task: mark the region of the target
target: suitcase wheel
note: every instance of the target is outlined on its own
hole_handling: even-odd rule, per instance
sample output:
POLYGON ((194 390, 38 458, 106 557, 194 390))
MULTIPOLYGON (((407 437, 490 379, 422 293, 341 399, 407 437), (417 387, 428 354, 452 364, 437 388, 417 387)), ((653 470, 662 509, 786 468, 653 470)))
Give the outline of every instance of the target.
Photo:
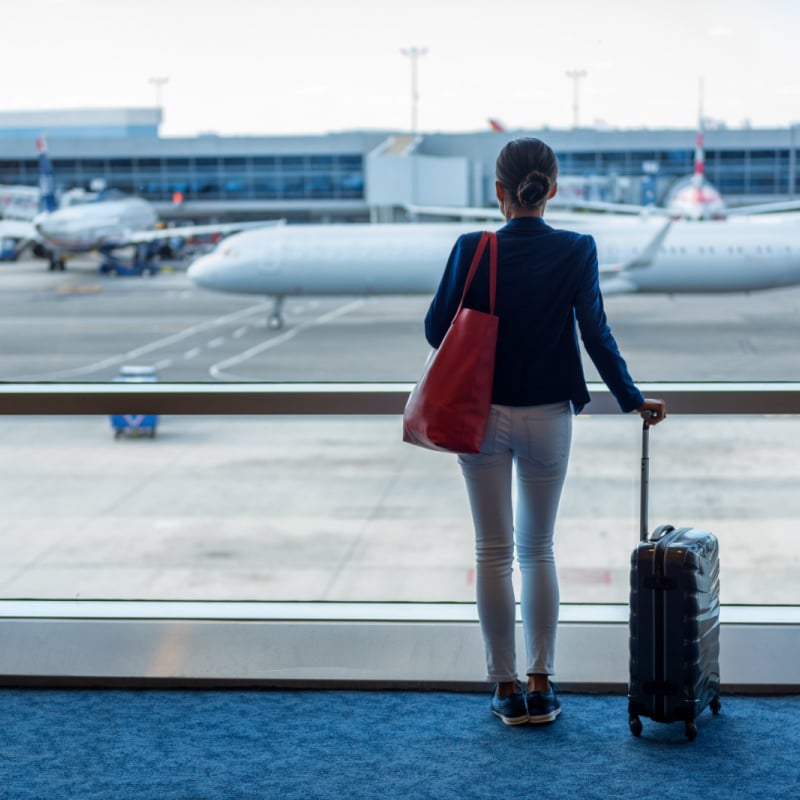
POLYGON ((716 698, 712 699, 709 705, 713 715, 718 715, 720 711, 721 707, 721 703, 718 697, 714 697, 716 698))
POLYGON ((641 721, 639 717, 632 714, 629 719, 629 726, 631 731, 634 736, 639 737, 642 732, 643 727, 641 721))
POLYGON ((685 730, 686 732, 686 736, 689 741, 694 741, 697 736, 697 725, 693 722, 686 722, 685 730))

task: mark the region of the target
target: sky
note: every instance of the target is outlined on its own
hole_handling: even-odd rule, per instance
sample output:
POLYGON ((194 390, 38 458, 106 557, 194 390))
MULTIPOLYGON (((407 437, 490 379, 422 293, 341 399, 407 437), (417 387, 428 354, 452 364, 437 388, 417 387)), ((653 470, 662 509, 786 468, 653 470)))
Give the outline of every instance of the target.
POLYGON ((800 0, 509 0, 34 0, 0 0, 4 31, 0 111, 88 108, 155 107, 161 98, 164 136, 313 134, 350 130, 411 130, 414 106, 420 132, 486 130, 491 117, 511 129, 567 128, 578 125, 617 128, 693 128, 697 123, 701 82, 704 116, 713 124, 731 127, 784 127, 800 121, 800 81, 794 49, 800 35, 800 0), (402 50, 425 49, 417 61, 417 103, 412 102, 412 60, 402 50), (153 78, 167 78, 159 90, 153 78))

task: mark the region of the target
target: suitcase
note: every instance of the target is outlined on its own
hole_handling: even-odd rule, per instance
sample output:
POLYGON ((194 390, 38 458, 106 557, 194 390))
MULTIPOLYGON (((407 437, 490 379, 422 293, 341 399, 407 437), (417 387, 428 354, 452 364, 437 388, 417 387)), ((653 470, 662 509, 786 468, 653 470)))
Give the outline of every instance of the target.
POLYGON ((687 739, 693 741, 697 734, 696 719, 708 705, 715 716, 720 711, 719 642, 719 556, 717 539, 711 532, 695 528, 660 525, 648 537, 649 445, 649 425, 643 425, 641 473, 640 540, 631 557, 630 612, 630 678, 628 692, 629 727, 635 737, 642 733, 642 715, 664 724, 684 720, 687 739))

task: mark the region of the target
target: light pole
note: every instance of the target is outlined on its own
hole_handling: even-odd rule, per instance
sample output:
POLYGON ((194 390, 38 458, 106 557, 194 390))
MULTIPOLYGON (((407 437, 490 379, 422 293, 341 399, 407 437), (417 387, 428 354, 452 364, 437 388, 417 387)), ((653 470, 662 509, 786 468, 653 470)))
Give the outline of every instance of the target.
POLYGON ((579 81, 587 75, 586 70, 568 70, 566 73, 567 77, 573 80, 573 128, 579 128, 579 81))
POLYGON ((162 88, 169 81, 169 77, 148 77, 148 82, 155 87, 156 95, 156 105, 160 113, 161 118, 158 122, 163 122, 162 88))
POLYGON ((418 122, 418 111, 417 109, 419 97, 418 90, 418 62, 419 58, 427 53, 427 48, 410 47, 401 49, 401 53, 405 56, 409 57, 411 62, 411 132, 416 134, 418 122))

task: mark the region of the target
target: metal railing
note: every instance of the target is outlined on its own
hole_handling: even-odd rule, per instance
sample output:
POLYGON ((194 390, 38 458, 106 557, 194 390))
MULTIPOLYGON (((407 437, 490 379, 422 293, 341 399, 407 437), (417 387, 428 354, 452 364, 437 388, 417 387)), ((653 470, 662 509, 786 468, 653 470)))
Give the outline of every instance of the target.
MULTIPOLYGON (((143 384, 82 383, 0 384, 0 415, 83 415, 129 413, 133 407, 137 413, 233 415, 401 415, 412 383, 165 383, 143 384)), ((756 415, 800 414, 800 382, 748 383, 692 383, 639 383, 644 395, 666 399, 668 414, 756 415)), ((584 412, 590 414, 619 414, 617 403, 603 384, 590 384, 592 400, 584 412)))

